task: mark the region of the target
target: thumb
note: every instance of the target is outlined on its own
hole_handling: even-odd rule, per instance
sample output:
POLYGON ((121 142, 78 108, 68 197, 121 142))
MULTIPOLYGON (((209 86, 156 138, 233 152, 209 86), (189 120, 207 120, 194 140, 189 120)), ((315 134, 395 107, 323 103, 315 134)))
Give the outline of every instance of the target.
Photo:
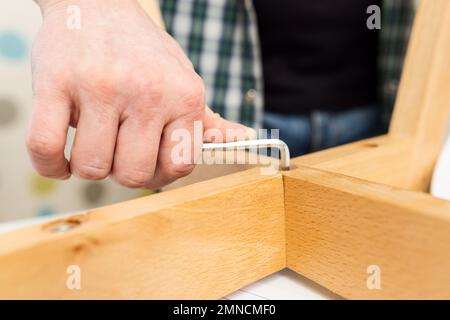
POLYGON ((232 141, 245 140, 256 139, 257 135, 255 130, 249 127, 236 123, 227 120, 223 118, 218 114, 213 112, 207 105, 206 107, 203 125, 204 124, 205 135, 204 136, 205 142, 228 142, 232 141), (217 141, 217 136, 219 132, 223 141, 217 141), (210 134, 207 132, 210 131, 210 134))

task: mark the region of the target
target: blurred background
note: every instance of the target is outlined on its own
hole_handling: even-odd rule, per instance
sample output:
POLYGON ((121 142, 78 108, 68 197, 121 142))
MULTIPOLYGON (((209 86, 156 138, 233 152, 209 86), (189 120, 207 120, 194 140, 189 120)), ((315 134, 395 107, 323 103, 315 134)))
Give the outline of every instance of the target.
MULTIPOLYGON (((25 146, 25 135, 31 113, 31 88, 30 55, 33 40, 41 22, 41 16, 38 6, 31 0, 22 0, 18 1, 0 1, 0 222, 10 220, 48 216, 58 213, 71 213, 147 195, 151 192, 144 190, 131 190, 121 187, 110 180, 99 182, 84 181, 73 178, 64 182, 45 179, 36 174, 30 163, 25 146)), ((396 86, 395 82, 388 82, 387 91, 396 86)), ((397 63, 397 72, 401 73, 401 64, 397 63)), ((396 42, 401 35, 394 33, 396 42)), ((72 131, 68 140, 74 135, 72 131)), ((450 177, 450 169, 446 170, 450 177)), ((394 50, 400 50, 394 45, 394 50)), ((395 99, 394 93, 391 100, 395 99)), ((400 5, 400 1, 394 2, 400 5)))
POLYGON ((0 221, 19 219, 50 215, 56 213, 69 213, 141 196, 147 194, 147 191, 128 190, 119 186, 111 181, 90 182, 73 179, 67 182, 60 182, 46 179, 39 176, 35 173, 30 163, 25 146, 25 134, 31 111, 31 79, 29 58, 33 40, 41 22, 39 7, 31 0, 20 0, 18 1, 0 1, 0 221))

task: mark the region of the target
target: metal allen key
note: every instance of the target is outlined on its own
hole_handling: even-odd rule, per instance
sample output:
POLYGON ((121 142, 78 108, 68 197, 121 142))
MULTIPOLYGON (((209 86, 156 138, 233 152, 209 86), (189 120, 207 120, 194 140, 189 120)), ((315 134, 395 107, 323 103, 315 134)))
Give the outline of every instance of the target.
POLYGON ((246 150, 256 148, 256 149, 265 148, 277 148, 280 153, 280 166, 281 170, 285 171, 290 169, 290 154, 289 149, 286 143, 281 140, 277 139, 258 139, 254 140, 245 140, 232 142, 220 143, 209 143, 203 144, 202 150, 205 151, 219 150, 223 151, 230 150, 237 150, 242 149, 246 150))

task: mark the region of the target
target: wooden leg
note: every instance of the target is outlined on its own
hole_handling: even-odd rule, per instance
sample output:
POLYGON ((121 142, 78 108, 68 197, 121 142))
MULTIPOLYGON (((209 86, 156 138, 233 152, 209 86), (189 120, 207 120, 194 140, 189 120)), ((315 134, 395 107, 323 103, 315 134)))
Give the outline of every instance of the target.
POLYGON ((450 1, 446 0, 421 1, 414 26, 397 100, 390 131, 390 136, 409 138, 412 145, 409 164, 405 171, 407 175, 406 188, 415 190, 428 191, 434 166, 441 148, 448 124, 450 103, 450 1))
POLYGON ((282 176, 261 176, 257 169, 184 188, 92 211, 88 215, 46 225, 36 226, 0 236, 0 298, 27 298, 101 299, 133 298, 158 299, 162 298, 191 299, 214 299, 222 297, 244 286, 285 267, 284 206, 282 176), (65 284, 68 277, 66 270, 71 265, 79 266, 81 271, 81 290, 69 290, 65 284), (51 233, 62 223, 75 225, 74 229, 66 233, 51 233))
POLYGON ((346 298, 363 299, 417 299, 450 298, 450 203, 434 198, 427 194, 402 190, 395 188, 341 175, 303 167, 284 175, 286 220, 287 260, 288 267, 346 298), (368 289, 367 282, 370 276, 366 271, 372 267, 379 268, 381 289, 368 289))

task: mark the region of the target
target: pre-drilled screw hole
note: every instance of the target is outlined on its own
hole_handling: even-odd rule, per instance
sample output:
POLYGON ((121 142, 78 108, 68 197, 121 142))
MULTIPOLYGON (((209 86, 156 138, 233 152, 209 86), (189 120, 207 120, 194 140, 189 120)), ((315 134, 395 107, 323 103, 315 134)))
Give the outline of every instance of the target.
POLYGON ((72 221, 65 221, 67 222, 63 222, 57 223, 52 225, 47 228, 47 231, 53 233, 65 233, 72 230, 73 229, 80 225, 80 223, 70 222, 72 221))
POLYGON ((43 230, 47 232, 54 233, 65 233, 70 231, 78 227, 83 223, 87 221, 89 216, 88 214, 81 214, 83 215, 78 215, 55 221, 50 222, 47 224, 43 226, 43 230))

